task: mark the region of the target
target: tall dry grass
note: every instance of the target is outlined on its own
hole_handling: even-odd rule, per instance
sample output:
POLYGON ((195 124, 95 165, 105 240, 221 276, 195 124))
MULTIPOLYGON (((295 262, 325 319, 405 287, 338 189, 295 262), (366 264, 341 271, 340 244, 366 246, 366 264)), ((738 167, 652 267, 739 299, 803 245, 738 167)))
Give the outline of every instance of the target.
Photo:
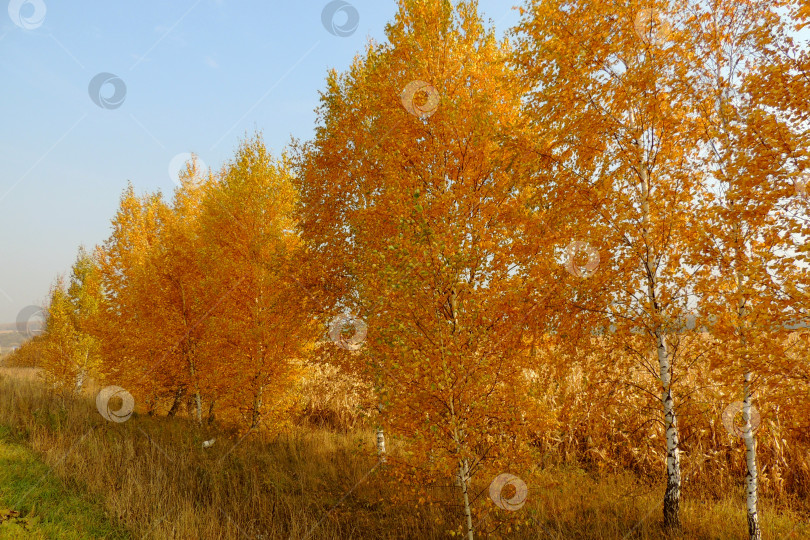
MULTIPOLYGON (((544 464, 577 463, 592 472, 629 472, 648 482, 655 482, 661 477, 665 461, 665 441, 658 385, 654 374, 657 366, 634 361, 623 351, 613 349, 609 343, 604 349, 589 349, 580 357, 562 364, 553 360, 554 351, 541 352, 531 389, 539 405, 534 442, 544 464)), ((677 344, 680 354, 673 388, 679 421, 684 496, 716 501, 743 490, 746 472, 745 448, 742 439, 729 433, 722 421, 723 411, 732 403, 742 399, 741 378, 708 366, 702 354, 710 345, 706 335, 682 337, 677 344)), ((762 420, 756 432, 760 497, 776 505, 810 514, 810 415, 810 379, 800 375, 810 372, 810 363, 801 353, 786 363, 794 368, 789 373, 763 368, 756 375, 756 406, 762 420)), ((639 341, 636 349, 643 351, 644 343, 639 341)))
POLYGON ((13 436, 41 453, 55 473, 71 486, 105 497, 107 512, 140 538, 237 538, 241 537, 336 539, 354 537, 441 537, 443 517, 429 509, 420 512, 385 509, 390 484, 379 474, 368 476, 346 499, 340 499, 377 464, 372 433, 339 434, 312 428, 299 428, 270 440, 259 435, 237 438, 214 427, 200 427, 185 418, 151 417, 137 414, 122 424, 108 422, 99 415, 90 396, 77 397, 49 390, 37 378, 36 369, 0 369, 0 424, 11 427, 13 436), (217 438, 213 448, 202 449, 202 441, 217 438), (341 505, 328 512, 339 500, 341 505))
MULTIPOLYGON (((200 427, 187 418, 152 417, 136 414, 122 425, 105 421, 95 408, 93 383, 83 397, 51 391, 40 380, 35 369, 0 369, 0 425, 9 426, 15 438, 35 449, 69 487, 104 497, 106 512, 140 538, 262 538, 266 539, 311 538, 446 538, 461 531, 461 511, 452 486, 434 489, 443 495, 444 505, 426 505, 408 499, 400 482, 376 464, 373 432, 356 413, 356 404, 329 398, 318 383, 312 382, 309 410, 316 418, 331 417, 331 430, 313 427, 317 420, 302 415, 302 425, 272 438, 256 432, 244 437, 210 426, 200 427), (202 449, 202 441, 217 438, 213 448, 202 449)), ((557 385, 553 395, 536 393, 538 400, 547 400, 548 418, 538 420, 547 430, 536 437, 537 467, 524 479, 530 487, 529 501, 511 521, 498 525, 499 511, 492 511, 476 524, 481 538, 664 538, 660 522, 661 478, 654 459, 630 461, 643 434, 629 434, 625 422, 632 412, 616 407, 582 418, 574 407, 588 411, 588 400, 595 390, 575 375, 557 385), (565 426, 567 415, 581 420, 565 426)), ((687 473, 683 512, 684 530, 676 538, 746 538, 745 507, 740 481, 726 478, 723 493, 711 484, 715 465, 707 464, 705 476, 687 473)), ((810 528, 800 523, 803 502, 788 489, 773 490, 773 482, 766 484, 761 511, 764 533, 771 538, 810 538, 810 528)), ((489 479, 478 478, 472 489, 484 501, 489 479)), ((652 440, 640 449, 653 452, 658 441, 652 440)), ((399 448, 393 445, 390 459, 399 459, 399 448)), ((692 455, 688 451, 683 461, 687 467, 692 455)))

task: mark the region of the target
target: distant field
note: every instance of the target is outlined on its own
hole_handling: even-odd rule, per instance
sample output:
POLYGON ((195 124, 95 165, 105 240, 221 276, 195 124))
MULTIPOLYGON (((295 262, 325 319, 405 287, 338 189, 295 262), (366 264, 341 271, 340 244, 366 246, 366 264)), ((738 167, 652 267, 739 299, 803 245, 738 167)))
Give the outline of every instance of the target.
POLYGON ((17 332, 16 330, 0 329, 0 354, 6 353, 13 347, 19 346, 24 341, 24 337, 17 332))

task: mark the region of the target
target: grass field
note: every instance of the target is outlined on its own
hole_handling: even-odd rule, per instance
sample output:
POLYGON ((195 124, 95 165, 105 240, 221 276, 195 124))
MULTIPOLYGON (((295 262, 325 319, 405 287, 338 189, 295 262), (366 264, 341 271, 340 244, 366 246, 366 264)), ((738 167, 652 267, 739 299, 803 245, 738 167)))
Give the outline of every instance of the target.
MULTIPOLYGON (((301 427, 273 439, 233 437, 214 428, 198 427, 184 418, 172 419, 137 415, 121 425, 105 421, 97 412, 90 393, 80 399, 51 393, 39 382, 36 369, 0 369, 0 510, 19 512, 21 518, 2 520, 0 538, 272 538, 342 539, 347 538, 449 538, 460 533, 460 512, 452 497, 443 505, 424 505, 402 496, 402 484, 375 460, 372 431, 340 433, 301 427), (12 508, 13 503, 29 489, 32 481, 41 483, 12 508), (216 437, 215 445, 203 450, 201 442, 216 437)), ((657 539, 666 537, 660 525, 662 486, 645 484, 628 474, 594 475, 570 464, 535 470, 526 481, 530 488, 527 504, 506 524, 493 531, 499 510, 495 509, 479 523, 479 537, 504 538, 596 539, 611 538, 657 539)), ((743 492, 732 492, 722 499, 711 499, 692 489, 684 494, 682 539, 746 539, 743 492)), ((810 538, 810 527, 789 501, 763 500, 761 513, 764 538, 810 538)), ((391 459, 396 459, 398 448, 392 448, 391 459)), ((485 493, 485 482, 475 488, 485 493)))
POLYGON ((68 540, 90 538, 131 538, 130 534, 123 528, 113 526, 105 516, 102 502, 89 497, 78 488, 68 489, 59 478, 53 476, 49 467, 40 461, 35 453, 22 445, 11 442, 8 428, 0 426, 0 539, 26 538, 39 539, 61 539, 68 540))

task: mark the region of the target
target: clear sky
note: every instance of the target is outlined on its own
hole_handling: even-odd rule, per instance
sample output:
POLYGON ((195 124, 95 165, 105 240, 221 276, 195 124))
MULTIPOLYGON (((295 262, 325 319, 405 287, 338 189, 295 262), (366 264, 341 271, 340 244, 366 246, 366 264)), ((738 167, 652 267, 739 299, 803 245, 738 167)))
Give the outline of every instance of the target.
MULTIPOLYGON (((207 165, 217 168, 230 157, 246 131, 261 130, 269 148, 278 155, 292 136, 306 140, 314 134, 315 108, 329 68, 346 69, 369 37, 383 42, 385 24, 392 19, 397 7, 393 0, 351 0, 348 8, 336 12, 332 20, 339 29, 353 24, 352 9, 360 19, 354 31, 331 33, 321 20, 327 0, 272 1, 190 0, 121 2, 33 0, 2 0, 0 14, 0 258, 0 323, 14 321, 25 306, 44 303, 56 274, 68 272, 80 243, 89 248, 106 240, 123 189, 130 180, 138 193, 160 190, 169 196, 175 187, 169 169, 176 155, 195 151, 207 165), (102 90, 95 103, 88 92, 92 79, 105 72, 97 81, 102 90)), ((512 0, 480 0, 481 13, 493 22, 499 36, 519 19, 512 0)))

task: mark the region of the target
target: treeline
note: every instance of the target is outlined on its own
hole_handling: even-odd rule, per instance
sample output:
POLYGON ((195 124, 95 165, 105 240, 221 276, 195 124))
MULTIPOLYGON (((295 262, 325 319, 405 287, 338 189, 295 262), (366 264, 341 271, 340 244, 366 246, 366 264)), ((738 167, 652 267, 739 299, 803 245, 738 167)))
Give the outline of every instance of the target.
MULTIPOLYGON (((382 450, 385 435, 405 445, 407 459, 388 462, 415 491, 441 478, 455 477, 469 539, 487 503, 469 491, 474 478, 494 478, 503 472, 527 475, 548 450, 603 467, 665 475, 664 523, 678 528, 682 485, 695 477, 722 487, 745 481, 749 535, 759 538, 757 499, 761 484, 779 493, 806 491, 810 462, 806 414, 810 384, 806 345, 789 328, 807 317, 807 181, 810 168, 810 55, 788 36, 806 25, 810 10, 797 2, 595 2, 531 0, 521 10, 521 21, 502 41, 480 20, 475 1, 400 0, 397 16, 386 28, 388 43, 369 43, 345 73, 329 72, 313 141, 294 141, 281 158, 270 156, 259 134, 245 139, 230 162, 205 176, 190 162, 172 201, 125 190, 108 241, 89 252, 81 250, 69 277, 58 280, 52 291, 42 361, 54 383, 80 388, 88 375, 125 388, 146 408, 174 414, 181 400, 191 398, 197 422, 215 418, 239 423, 246 429, 281 429, 292 414, 307 366, 325 361, 369 387, 382 450), (697 317, 697 330, 683 325, 688 316, 697 317)), ((519 489, 499 505, 506 515, 527 495, 519 489)))

